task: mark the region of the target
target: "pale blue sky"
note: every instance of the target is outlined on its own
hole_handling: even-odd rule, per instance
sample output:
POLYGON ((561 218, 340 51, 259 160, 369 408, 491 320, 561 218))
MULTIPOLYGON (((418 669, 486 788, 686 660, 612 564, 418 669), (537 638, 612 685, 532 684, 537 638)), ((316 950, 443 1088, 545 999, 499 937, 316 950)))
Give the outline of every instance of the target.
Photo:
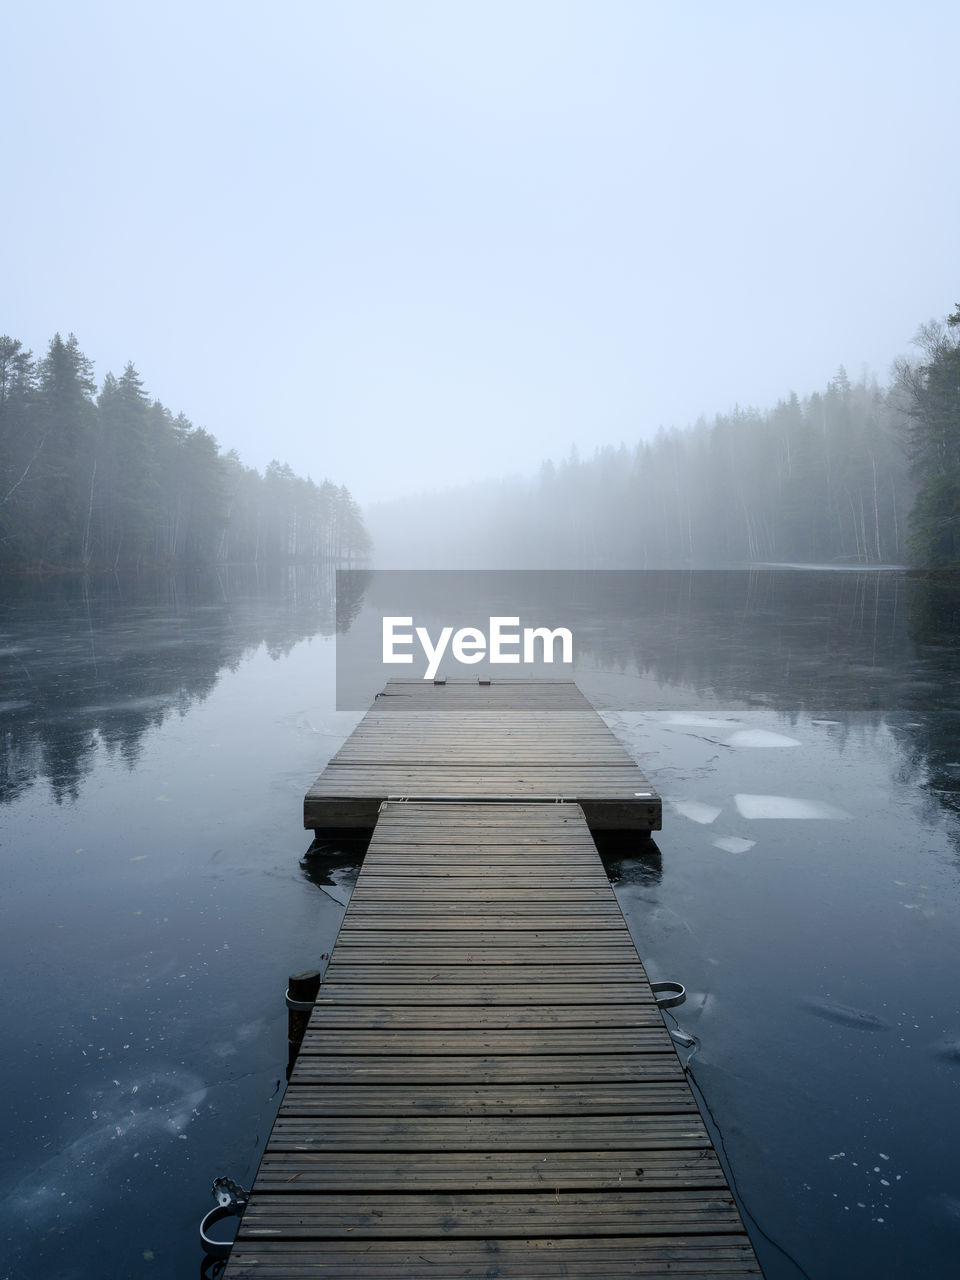
POLYGON ((4 193, 0 208, 0 328, 41 353, 54 331, 75 331, 99 378, 133 358, 149 391, 261 468, 276 455, 302 473, 344 482, 362 499, 536 467, 541 458, 637 438, 737 405, 771 406, 782 394, 820 389, 840 365, 885 377, 920 324, 960 302, 960 163, 956 106, 960 8, 953 0, 831 4, 584 2, 341 2, 144 4, 5 2, 0 50, 4 193))

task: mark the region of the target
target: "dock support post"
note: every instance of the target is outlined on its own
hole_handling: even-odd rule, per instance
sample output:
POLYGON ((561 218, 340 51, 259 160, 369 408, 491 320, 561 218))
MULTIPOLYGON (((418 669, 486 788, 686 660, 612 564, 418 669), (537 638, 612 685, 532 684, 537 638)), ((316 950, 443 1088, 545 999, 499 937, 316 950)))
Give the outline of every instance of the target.
POLYGON ((311 1009, 320 988, 322 975, 320 970, 307 970, 290 975, 288 981, 287 999, 288 1011, 288 1061, 285 1078, 289 1081, 308 1023, 311 1009), (308 1004, 311 1008, 295 1007, 308 1004))

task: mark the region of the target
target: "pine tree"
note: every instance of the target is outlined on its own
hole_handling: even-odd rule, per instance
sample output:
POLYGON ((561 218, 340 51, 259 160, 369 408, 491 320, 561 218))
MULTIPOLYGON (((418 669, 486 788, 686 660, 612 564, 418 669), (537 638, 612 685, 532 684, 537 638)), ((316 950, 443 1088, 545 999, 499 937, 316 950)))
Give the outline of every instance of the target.
POLYGON ((36 434, 38 464, 34 471, 36 498, 27 532, 33 560, 55 565, 74 564, 82 560, 87 488, 92 467, 96 410, 93 401, 94 385, 91 362, 81 352, 75 336, 71 333, 65 343, 56 333, 39 368, 36 434))
POLYGON ((5 335, 0 338, 0 564, 13 563, 27 559, 31 553, 24 543, 24 526, 29 516, 32 499, 35 495, 39 459, 43 443, 36 430, 36 371, 31 352, 24 349, 21 342, 5 335))
POLYGON ((927 359, 918 365, 900 361, 897 372, 902 407, 908 419, 908 450, 919 491, 909 517, 909 547, 916 562, 925 568, 960 569, 960 304, 947 319, 946 326, 935 323, 921 327, 917 340, 927 359))

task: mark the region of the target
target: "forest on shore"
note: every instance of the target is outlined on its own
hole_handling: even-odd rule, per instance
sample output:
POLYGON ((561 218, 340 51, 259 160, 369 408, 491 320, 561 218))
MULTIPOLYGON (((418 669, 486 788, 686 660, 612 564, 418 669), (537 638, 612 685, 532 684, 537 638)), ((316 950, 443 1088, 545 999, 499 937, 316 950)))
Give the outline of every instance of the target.
POLYGON ((824 389, 802 398, 792 393, 768 411, 740 408, 684 429, 660 430, 652 440, 603 448, 587 459, 572 450, 564 460, 544 462, 537 478, 482 482, 466 488, 382 503, 366 513, 381 567, 647 568, 785 563, 873 565, 905 564, 938 569, 960 569, 960 306, 944 323, 925 324, 918 333, 919 360, 898 360, 887 388, 865 376, 853 383, 842 366, 824 389), (438 547, 436 529, 445 531, 438 547))
POLYGON ((98 393, 92 367, 72 333, 65 341, 57 333, 39 361, 16 339, 0 336, 0 570, 110 570, 226 563, 359 562, 368 557, 371 543, 358 505, 344 486, 300 477, 276 460, 262 473, 243 464, 234 450, 223 454, 214 436, 148 395, 132 362, 118 378, 108 372, 98 393))
POLYGON ((770 410, 736 409, 684 429, 660 430, 654 438, 543 463, 536 478, 492 480, 469 487, 400 497, 363 513, 345 486, 301 478, 276 460, 260 475, 231 451, 222 453, 215 437, 148 395, 132 362, 119 378, 108 372, 98 392, 91 367, 74 336, 55 335, 39 360, 17 340, 0 336, 0 570, 102 569, 305 562, 366 563, 376 543, 379 567, 646 568, 784 563, 873 565, 907 564, 934 569, 960 569, 960 306, 942 322, 927 323, 917 332, 918 359, 897 361, 888 387, 864 376, 852 383, 842 366, 824 389, 801 398, 792 393, 770 410))

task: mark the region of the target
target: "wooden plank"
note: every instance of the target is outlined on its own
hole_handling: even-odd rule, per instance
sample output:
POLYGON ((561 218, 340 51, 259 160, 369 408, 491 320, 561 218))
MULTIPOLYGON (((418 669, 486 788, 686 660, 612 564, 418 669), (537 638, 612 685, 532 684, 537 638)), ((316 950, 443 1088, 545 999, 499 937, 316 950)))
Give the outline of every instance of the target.
POLYGON ((407 1029, 363 1028, 346 1030, 328 1026, 325 1019, 323 1024, 309 1027, 303 1041, 301 1054, 321 1053, 325 1055, 411 1055, 437 1057, 451 1054, 477 1056, 582 1054, 588 1037, 593 1054, 628 1054, 669 1051, 673 1048, 664 1038, 663 1025, 633 1027, 591 1028, 587 1038, 582 1027, 497 1028, 407 1029))
POLYGON ((550 896, 529 895, 516 901, 510 898, 491 905, 475 894, 469 903, 463 903, 456 899, 449 901, 439 899, 410 904, 400 900, 392 904, 388 895, 380 894, 376 900, 364 894, 362 900, 352 899, 348 909, 347 919, 351 922, 375 918, 396 919, 401 920, 422 914, 432 919, 453 919, 476 916, 493 916, 496 920, 509 921, 515 918, 534 919, 541 917, 560 919, 581 919, 586 916, 592 921, 596 918, 616 918, 620 908, 605 895, 593 895, 582 902, 557 900, 550 896))
POLYGON ((600 886, 585 888, 576 888, 556 886, 512 889, 488 884, 483 886, 458 884, 425 887, 418 889, 415 885, 400 887, 366 885, 365 903, 388 903, 395 900, 401 903, 405 901, 419 902, 475 904, 496 902, 508 905, 523 905, 548 902, 569 904, 601 902, 607 903, 611 900, 605 889, 600 886))
POLYGON ((486 851, 472 846, 451 844, 446 849, 422 845, 412 850, 410 845, 381 846, 364 856, 363 865, 366 870, 380 869, 391 875, 404 868, 450 870, 465 866, 485 871, 516 868, 520 864, 526 869, 552 870, 562 867, 573 870, 593 869, 595 861, 570 854, 576 846, 559 843, 552 849, 544 849, 531 845, 524 848, 515 842, 498 848, 492 847, 486 851))
POLYGON ((545 1006, 609 1004, 635 1007, 654 1004, 654 996, 640 971, 632 980, 577 981, 584 976, 579 973, 566 982, 548 979, 538 982, 534 990, 528 982, 471 981, 469 973, 463 983, 430 984, 428 999, 424 980, 412 981, 401 976, 392 982, 393 973, 367 974, 366 970, 361 971, 368 979, 362 984, 339 980, 337 967, 332 974, 328 967, 317 1001, 318 1006, 325 1007, 333 1003, 425 1006, 432 1009, 450 1005, 472 1004, 478 1006, 525 1005, 535 997, 545 1006))
MULTIPOLYGON (((492 876, 467 868, 456 870, 452 869, 430 870, 417 875, 409 873, 407 869, 397 869, 393 875, 382 874, 378 871, 371 871, 364 875, 364 887, 371 890, 382 889, 390 893, 403 891, 409 889, 431 893, 435 890, 451 889, 455 892, 473 889, 485 890, 491 886, 492 876)), ((535 876, 518 871, 514 873, 498 872, 495 882, 497 889, 510 891, 517 889, 535 893, 555 888, 580 890, 585 889, 605 890, 607 882, 602 872, 550 872, 539 869, 535 876)))
POLYGON ((574 904, 536 902, 514 907, 507 903, 472 902, 469 906, 454 901, 400 902, 391 907, 389 901, 381 899, 378 903, 358 908, 347 916, 351 930, 396 928, 403 931, 407 921, 414 928, 423 927, 440 930, 456 929, 462 920, 467 928, 495 930, 566 928, 578 923, 591 928, 616 927, 616 917, 605 902, 585 904, 579 908, 574 904))
MULTIPOLYGON (((420 988, 420 1000, 424 997, 425 991, 446 986, 460 987, 472 984, 489 987, 501 985, 526 989, 526 999, 531 998, 531 987, 544 988, 560 985, 572 985, 586 979, 600 987, 608 983, 641 982, 644 974, 639 963, 604 963, 588 966, 578 963, 544 965, 460 965, 456 964, 426 965, 393 963, 388 965, 379 965, 341 962, 338 953, 333 952, 326 973, 330 981, 360 985, 370 983, 382 988, 393 984, 412 985, 420 988)), ((541 999, 544 993, 538 990, 535 994, 541 999)))
POLYGON ((658 1051, 648 1048, 633 1054, 589 1054, 586 1036, 580 1054, 497 1055, 469 1056, 464 1055, 420 1056, 408 1053, 396 1056, 300 1053, 295 1070, 296 1084, 314 1084, 331 1079, 347 1082, 394 1084, 414 1084, 428 1082, 487 1084, 577 1084, 623 1082, 646 1082, 683 1079, 683 1070, 671 1045, 667 1044, 658 1051))
POLYGON ((608 1116, 527 1116, 493 1117, 486 1116, 350 1117, 327 1117, 321 1127, 311 1118, 279 1115, 270 1142, 271 1151, 362 1151, 387 1154, 398 1152, 560 1152, 608 1150, 696 1150, 705 1155, 711 1148, 700 1114, 608 1116))
POLYGON ((508 1085, 420 1084, 393 1087, 348 1085, 330 1079, 318 1087, 301 1083, 284 1097, 284 1116, 451 1116, 492 1115, 513 1117, 526 1115, 575 1116, 683 1113, 699 1114, 692 1093, 682 1075, 677 1082, 629 1082, 609 1085, 590 1083, 568 1086, 541 1083, 508 1085))
POLYGON ((325 1241, 321 1250, 313 1242, 260 1240, 239 1243, 230 1264, 230 1276, 238 1280, 254 1280, 255 1276, 276 1280, 295 1276, 302 1280, 377 1280, 381 1277, 451 1280, 493 1276, 505 1280, 555 1280, 563 1266, 568 1276, 588 1280, 651 1276, 735 1277, 759 1276, 760 1270, 749 1243, 735 1236, 706 1234, 694 1236, 682 1234, 665 1237, 645 1236, 562 1238, 562 1259, 558 1260, 558 1242, 552 1238, 453 1240, 430 1237, 403 1241, 369 1239, 325 1241))
POLYGON ((391 1236, 396 1240, 428 1234, 443 1238, 469 1237, 522 1238, 533 1234, 549 1237, 636 1234, 743 1232, 739 1214, 730 1192, 692 1188, 680 1194, 670 1191, 606 1191, 599 1193, 573 1191, 563 1195, 530 1193, 378 1194, 374 1205, 369 1194, 275 1194, 269 1191, 252 1197, 243 1216, 240 1235, 244 1239, 329 1240, 347 1237, 391 1236))
POLYGON ((404 1029, 427 1028, 434 1030, 473 1029, 585 1028, 654 1026, 659 1030, 662 1024, 659 1010, 653 1002, 643 1005, 600 1004, 514 1005, 387 1004, 371 1005, 345 1002, 338 1004, 325 1004, 322 1025, 324 1031, 340 1027, 355 1029, 404 1029))
POLYGON ((620 927, 612 911, 585 918, 581 913, 572 911, 565 915, 551 914, 495 915, 465 914, 461 911, 431 915, 427 913, 395 915, 387 909, 376 912, 354 912, 347 915, 337 939, 348 945, 367 932, 377 935, 402 935, 426 931, 435 935, 466 931, 497 935, 535 932, 545 937, 573 932, 579 924, 580 931, 593 935, 619 931, 620 927))
POLYGON ((726 1188, 724 1176, 714 1151, 708 1146, 688 1150, 668 1149, 545 1151, 485 1151, 474 1154, 431 1152, 427 1154, 343 1151, 339 1149, 314 1152, 298 1148, 288 1154, 280 1153, 265 1157, 260 1170, 260 1191, 283 1192, 296 1182, 298 1193, 364 1191, 380 1194, 414 1190, 433 1191, 453 1185, 465 1192, 508 1192, 541 1190, 546 1186, 562 1193, 567 1187, 582 1190, 615 1190, 640 1185, 645 1191, 684 1188, 726 1188))
MULTIPOLYGON (((486 947, 452 944, 445 947, 410 948, 399 945, 366 947, 356 961, 371 966, 407 965, 414 957, 421 966, 446 968, 452 966, 536 966, 542 975, 549 974, 549 966, 586 966, 628 964, 635 956, 634 945, 627 939, 611 945, 586 947, 536 945, 527 947, 495 943, 486 947)), ((346 947, 340 952, 339 959, 348 965, 353 957, 354 949, 346 947)))
POLYGON ((539 932, 546 938, 572 932, 581 926, 580 932, 597 933, 613 938, 619 934, 616 918, 606 912, 568 912, 568 904, 552 903, 552 913, 515 909, 498 902, 474 902, 460 906, 447 900, 425 902, 420 904, 407 900, 397 904, 395 916, 390 913, 388 901, 380 900, 374 910, 363 910, 347 917, 343 925, 352 940, 369 933, 376 935, 391 934, 401 941, 410 932, 431 932, 446 938, 457 936, 461 921, 465 930, 502 938, 505 942, 519 934, 539 932))

